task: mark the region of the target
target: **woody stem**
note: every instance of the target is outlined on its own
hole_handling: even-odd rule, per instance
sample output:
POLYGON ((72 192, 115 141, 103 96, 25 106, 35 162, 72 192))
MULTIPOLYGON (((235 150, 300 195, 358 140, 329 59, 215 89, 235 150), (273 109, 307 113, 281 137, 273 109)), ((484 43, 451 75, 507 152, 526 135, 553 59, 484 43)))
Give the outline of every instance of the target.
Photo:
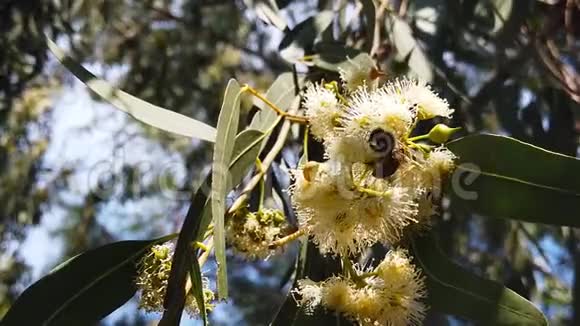
POLYGON ((297 239, 305 234, 305 229, 300 229, 295 232, 288 235, 273 242, 269 245, 269 248, 272 249, 283 246, 297 239))
POLYGON ((308 124, 309 122, 308 118, 301 116, 293 115, 280 109, 276 105, 253 88, 248 85, 244 85, 241 90, 241 92, 247 92, 253 95, 259 99, 272 109, 279 115, 285 119, 294 122, 304 124, 308 124))

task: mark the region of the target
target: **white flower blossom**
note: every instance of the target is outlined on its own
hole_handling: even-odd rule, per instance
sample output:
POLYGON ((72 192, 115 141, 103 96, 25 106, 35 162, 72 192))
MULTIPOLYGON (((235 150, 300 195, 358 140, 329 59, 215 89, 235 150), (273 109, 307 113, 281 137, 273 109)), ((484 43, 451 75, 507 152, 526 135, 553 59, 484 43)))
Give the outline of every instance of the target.
POLYGON ((387 85, 387 93, 397 97, 409 105, 418 109, 417 115, 420 120, 424 120, 433 118, 437 116, 448 118, 453 114, 454 110, 450 108, 448 102, 444 99, 440 97, 432 90, 430 86, 423 82, 404 78, 396 80, 387 85))
POLYGON ((310 162, 294 172, 295 182, 291 189, 292 197, 300 225, 325 254, 357 254, 375 243, 396 244, 401 238, 405 229, 420 223, 429 225, 429 218, 436 209, 435 201, 440 197, 442 181, 453 169, 454 154, 442 147, 432 150, 427 146, 421 147, 408 137, 419 119, 427 119, 436 116, 450 117, 452 111, 446 101, 440 98, 424 83, 408 79, 400 79, 377 88, 367 87, 364 83, 353 91, 344 93, 345 98, 319 85, 311 85, 306 92, 305 104, 314 136, 323 141, 327 160, 323 163, 310 162))
POLYGON ((393 134, 396 142, 402 142, 409 133, 414 117, 414 112, 406 105, 397 98, 390 95, 382 88, 371 93, 365 88, 359 88, 349 100, 349 106, 345 110, 340 122, 336 136, 326 140, 327 156, 349 163, 371 161, 377 159, 377 154, 369 145, 369 138, 373 131, 380 130, 393 134))
POLYGON ((450 151, 442 146, 431 151, 424 163, 423 172, 423 177, 422 186, 429 190, 433 194, 435 198, 439 198, 441 195, 443 179, 451 173, 454 167, 454 161, 457 157, 450 151))
POLYGON ((298 297, 297 302, 305 309, 307 313, 311 313, 319 306, 338 312, 364 326, 387 325, 397 326, 416 325, 421 325, 427 309, 422 301, 426 294, 424 280, 409 259, 406 251, 397 249, 390 251, 376 269, 372 270, 371 276, 356 283, 351 279, 347 279, 340 277, 333 277, 321 282, 314 282, 310 280, 302 280, 298 282, 298 287, 293 293, 298 297))
POLYGON ((342 113, 342 109, 341 105, 333 92, 317 84, 310 84, 304 95, 304 106, 306 109, 306 116, 308 117, 311 131, 313 136, 320 140, 322 140, 334 134, 334 129, 342 113))

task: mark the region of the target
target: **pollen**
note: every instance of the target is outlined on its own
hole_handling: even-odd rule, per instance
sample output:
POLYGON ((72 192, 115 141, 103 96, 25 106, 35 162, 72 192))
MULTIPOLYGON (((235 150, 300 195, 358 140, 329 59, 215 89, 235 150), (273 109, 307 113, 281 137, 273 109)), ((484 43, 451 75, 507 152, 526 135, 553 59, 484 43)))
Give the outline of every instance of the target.
MULTIPOLYGON (((163 302, 167 288, 172 262, 173 250, 173 245, 169 243, 153 246, 147 254, 146 253, 138 264, 138 275, 135 281, 140 293, 139 308, 149 312, 164 312, 163 302)), ((199 307, 191 290, 186 296, 185 309, 191 317, 199 316, 199 307)), ((206 278, 202 278, 203 288, 202 290, 204 294, 206 310, 211 310, 213 306, 211 302, 215 299, 213 293, 209 288, 209 280, 206 278)))
POLYGON ((250 260, 265 259, 277 252, 270 248, 270 244, 284 236, 284 231, 288 226, 283 212, 279 210, 264 208, 256 212, 249 212, 245 207, 228 219, 226 238, 229 244, 231 244, 235 251, 250 260))

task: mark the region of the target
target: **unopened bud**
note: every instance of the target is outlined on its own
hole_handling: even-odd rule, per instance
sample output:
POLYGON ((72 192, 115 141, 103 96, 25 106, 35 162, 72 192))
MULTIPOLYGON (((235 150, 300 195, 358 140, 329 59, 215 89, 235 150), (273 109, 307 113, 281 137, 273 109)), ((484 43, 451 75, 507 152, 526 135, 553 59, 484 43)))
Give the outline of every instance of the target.
POLYGON ((302 170, 303 175, 305 180, 309 182, 313 181, 316 177, 317 173, 318 175, 319 164, 318 162, 310 161, 305 164, 305 165, 302 170))
POLYGON ((453 134, 457 131, 461 129, 460 127, 455 128, 451 128, 444 124, 438 124, 432 128, 428 135, 429 140, 430 140, 435 143, 440 144, 447 142, 448 140, 451 136, 453 134))

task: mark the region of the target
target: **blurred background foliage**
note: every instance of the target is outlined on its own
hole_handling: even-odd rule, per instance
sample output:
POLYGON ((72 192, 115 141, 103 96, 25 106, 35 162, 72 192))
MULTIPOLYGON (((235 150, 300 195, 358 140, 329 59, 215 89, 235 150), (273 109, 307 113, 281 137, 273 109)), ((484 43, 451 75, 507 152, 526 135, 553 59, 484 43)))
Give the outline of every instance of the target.
MULTIPOLYGON (((61 260, 90 248, 122 238, 154 237, 179 228, 187 202, 174 195, 168 198, 152 180, 163 179, 181 194, 196 188, 211 159, 211 145, 179 138, 125 120, 112 137, 113 149, 130 145, 137 137, 146 143, 128 154, 133 157, 147 156, 153 146, 162 153, 178 159, 181 178, 154 168, 145 171, 139 161, 130 159, 95 185, 71 194, 70 188, 87 169, 82 160, 71 162, 48 159, 61 97, 85 91, 49 54, 43 41, 44 32, 94 71, 116 80, 120 88, 145 100, 215 125, 226 80, 233 77, 265 91, 278 74, 293 69, 290 61, 305 55, 331 56, 334 43, 370 52, 377 65, 390 76, 409 74, 425 79, 457 109, 452 125, 464 127, 464 133, 489 132, 504 134, 568 155, 577 156, 580 104, 580 40, 580 2, 571 0, 468 1, 456 0, 346 0, 246 1, 214 0, 93 0, 3 0, 0 5, 0 253, 0 317, 19 293, 40 275, 33 273, 34 262, 22 252, 24 241, 34 241, 34 230, 45 227, 48 219, 60 214, 43 246, 51 247, 58 237, 63 245, 57 256, 40 268, 43 274, 61 260), (284 34, 309 17, 319 15, 330 9, 333 19, 314 47, 310 39, 297 50, 282 41, 284 34), (116 191, 106 196, 99 190, 114 183, 116 191), (126 223, 112 222, 122 217, 126 223)), ((554 325, 580 325, 580 233, 573 228, 537 225, 501 219, 482 219, 457 209, 448 201, 438 229, 445 251, 476 272, 497 280, 538 304, 554 325)), ((293 260, 291 251, 265 262, 248 263, 233 256, 231 270, 233 303, 212 315, 215 324, 265 324, 284 300, 287 271, 293 260)), ((134 304, 104 324, 144 324, 153 317, 137 313, 134 304)), ((336 74, 316 66, 297 63, 297 70, 314 78, 336 78, 336 74)), ((428 322, 437 325, 453 322, 444 316, 431 315, 428 322)), ((287 163, 296 162, 298 153, 284 152, 287 163)), ((97 122, 84 125, 83 131, 103 127, 97 122)), ((250 98, 243 103, 247 114, 253 110, 250 98)), ((312 146, 313 157, 321 157, 320 147, 312 146)), ((110 151, 92 143, 92 151, 110 151)), ((73 107, 81 116, 86 107, 73 107)), ((64 138, 78 137, 71 130, 64 138)))

